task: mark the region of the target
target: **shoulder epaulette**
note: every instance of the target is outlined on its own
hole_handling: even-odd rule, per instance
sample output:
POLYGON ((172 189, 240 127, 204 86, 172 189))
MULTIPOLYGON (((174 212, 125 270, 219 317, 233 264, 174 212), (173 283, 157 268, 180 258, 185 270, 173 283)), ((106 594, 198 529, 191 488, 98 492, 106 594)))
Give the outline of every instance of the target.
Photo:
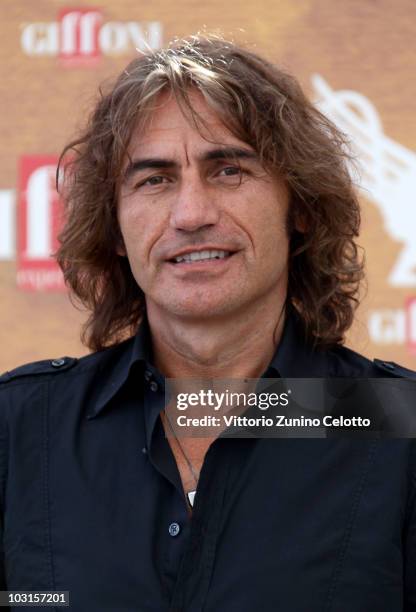
POLYGON ((51 375, 71 369, 78 361, 78 359, 69 357, 56 358, 58 359, 37 361, 20 366, 10 371, 6 372, 0 376, 0 384, 21 378, 42 375, 51 375))
POLYGON ((410 369, 404 367, 394 362, 390 361, 385 361, 377 359, 374 359, 373 362, 376 367, 383 372, 386 377, 392 377, 408 378, 416 380, 416 372, 410 369))

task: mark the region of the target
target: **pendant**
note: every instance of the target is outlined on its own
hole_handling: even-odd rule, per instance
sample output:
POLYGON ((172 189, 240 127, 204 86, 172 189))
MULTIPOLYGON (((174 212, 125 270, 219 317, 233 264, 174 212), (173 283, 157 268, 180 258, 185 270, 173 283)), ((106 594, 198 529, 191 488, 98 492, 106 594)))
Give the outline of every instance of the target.
POLYGON ((187 496, 190 506, 193 507, 194 503, 195 496, 196 494, 196 490, 192 491, 187 492, 187 496))

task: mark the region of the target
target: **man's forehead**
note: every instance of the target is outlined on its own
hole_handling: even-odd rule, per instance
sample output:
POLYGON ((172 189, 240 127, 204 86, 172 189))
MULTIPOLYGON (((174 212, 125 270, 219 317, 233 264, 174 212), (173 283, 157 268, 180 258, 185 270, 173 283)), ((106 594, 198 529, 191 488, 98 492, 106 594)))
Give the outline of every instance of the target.
POLYGON ((168 151, 173 152, 184 148, 192 150, 194 154, 202 153, 210 149, 222 147, 239 146, 253 151, 251 146, 238 138, 225 126, 224 122, 198 91, 190 90, 189 95, 190 109, 180 105, 171 93, 165 92, 158 95, 154 103, 146 114, 146 120, 135 126, 131 138, 129 150, 133 155, 139 148, 142 154, 158 154, 168 151))

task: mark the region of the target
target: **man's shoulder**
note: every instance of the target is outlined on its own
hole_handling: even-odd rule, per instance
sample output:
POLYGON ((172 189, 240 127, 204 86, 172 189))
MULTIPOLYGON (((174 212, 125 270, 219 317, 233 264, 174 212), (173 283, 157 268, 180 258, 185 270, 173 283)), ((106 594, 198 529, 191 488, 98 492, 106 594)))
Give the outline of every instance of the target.
POLYGON ((65 380, 67 376, 74 377, 102 368, 111 363, 120 356, 120 354, 127 350, 133 339, 130 339, 99 351, 80 357, 72 357, 66 356, 47 359, 27 363, 5 372, 0 377, 0 391, 12 385, 25 384, 35 384, 45 382, 51 379, 63 378, 65 380))
POLYGON ((346 346, 340 345, 329 350, 328 355, 331 367, 331 375, 335 377, 343 377, 347 376, 369 378, 408 378, 416 380, 416 371, 405 367, 395 362, 376 358, 372 360, 346 346))
POLYGON ((81 359, 66 356, 57 358, 41 360, 28 363, 19 366, 9 371, 4 372, 0 377, 0 385, 4 386, 8 383, 21 381, 22 382, 29 382, 32 380, 56 375, 68 371, 78 364, 81 359))

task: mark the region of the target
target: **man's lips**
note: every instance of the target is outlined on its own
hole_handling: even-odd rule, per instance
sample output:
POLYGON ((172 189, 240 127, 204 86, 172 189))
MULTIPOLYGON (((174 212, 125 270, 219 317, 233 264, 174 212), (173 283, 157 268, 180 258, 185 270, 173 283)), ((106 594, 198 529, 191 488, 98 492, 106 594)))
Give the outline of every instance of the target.
POLYGON ((167 259, 168 262, 175 265, 182 264, 186 264, 190 265, 198 263, 210 263, 227 259, 233 255, 236 251, 228 248, 213 246, 206 246, 201 248, 190 247, 177 252, 171 257, 167 259))

